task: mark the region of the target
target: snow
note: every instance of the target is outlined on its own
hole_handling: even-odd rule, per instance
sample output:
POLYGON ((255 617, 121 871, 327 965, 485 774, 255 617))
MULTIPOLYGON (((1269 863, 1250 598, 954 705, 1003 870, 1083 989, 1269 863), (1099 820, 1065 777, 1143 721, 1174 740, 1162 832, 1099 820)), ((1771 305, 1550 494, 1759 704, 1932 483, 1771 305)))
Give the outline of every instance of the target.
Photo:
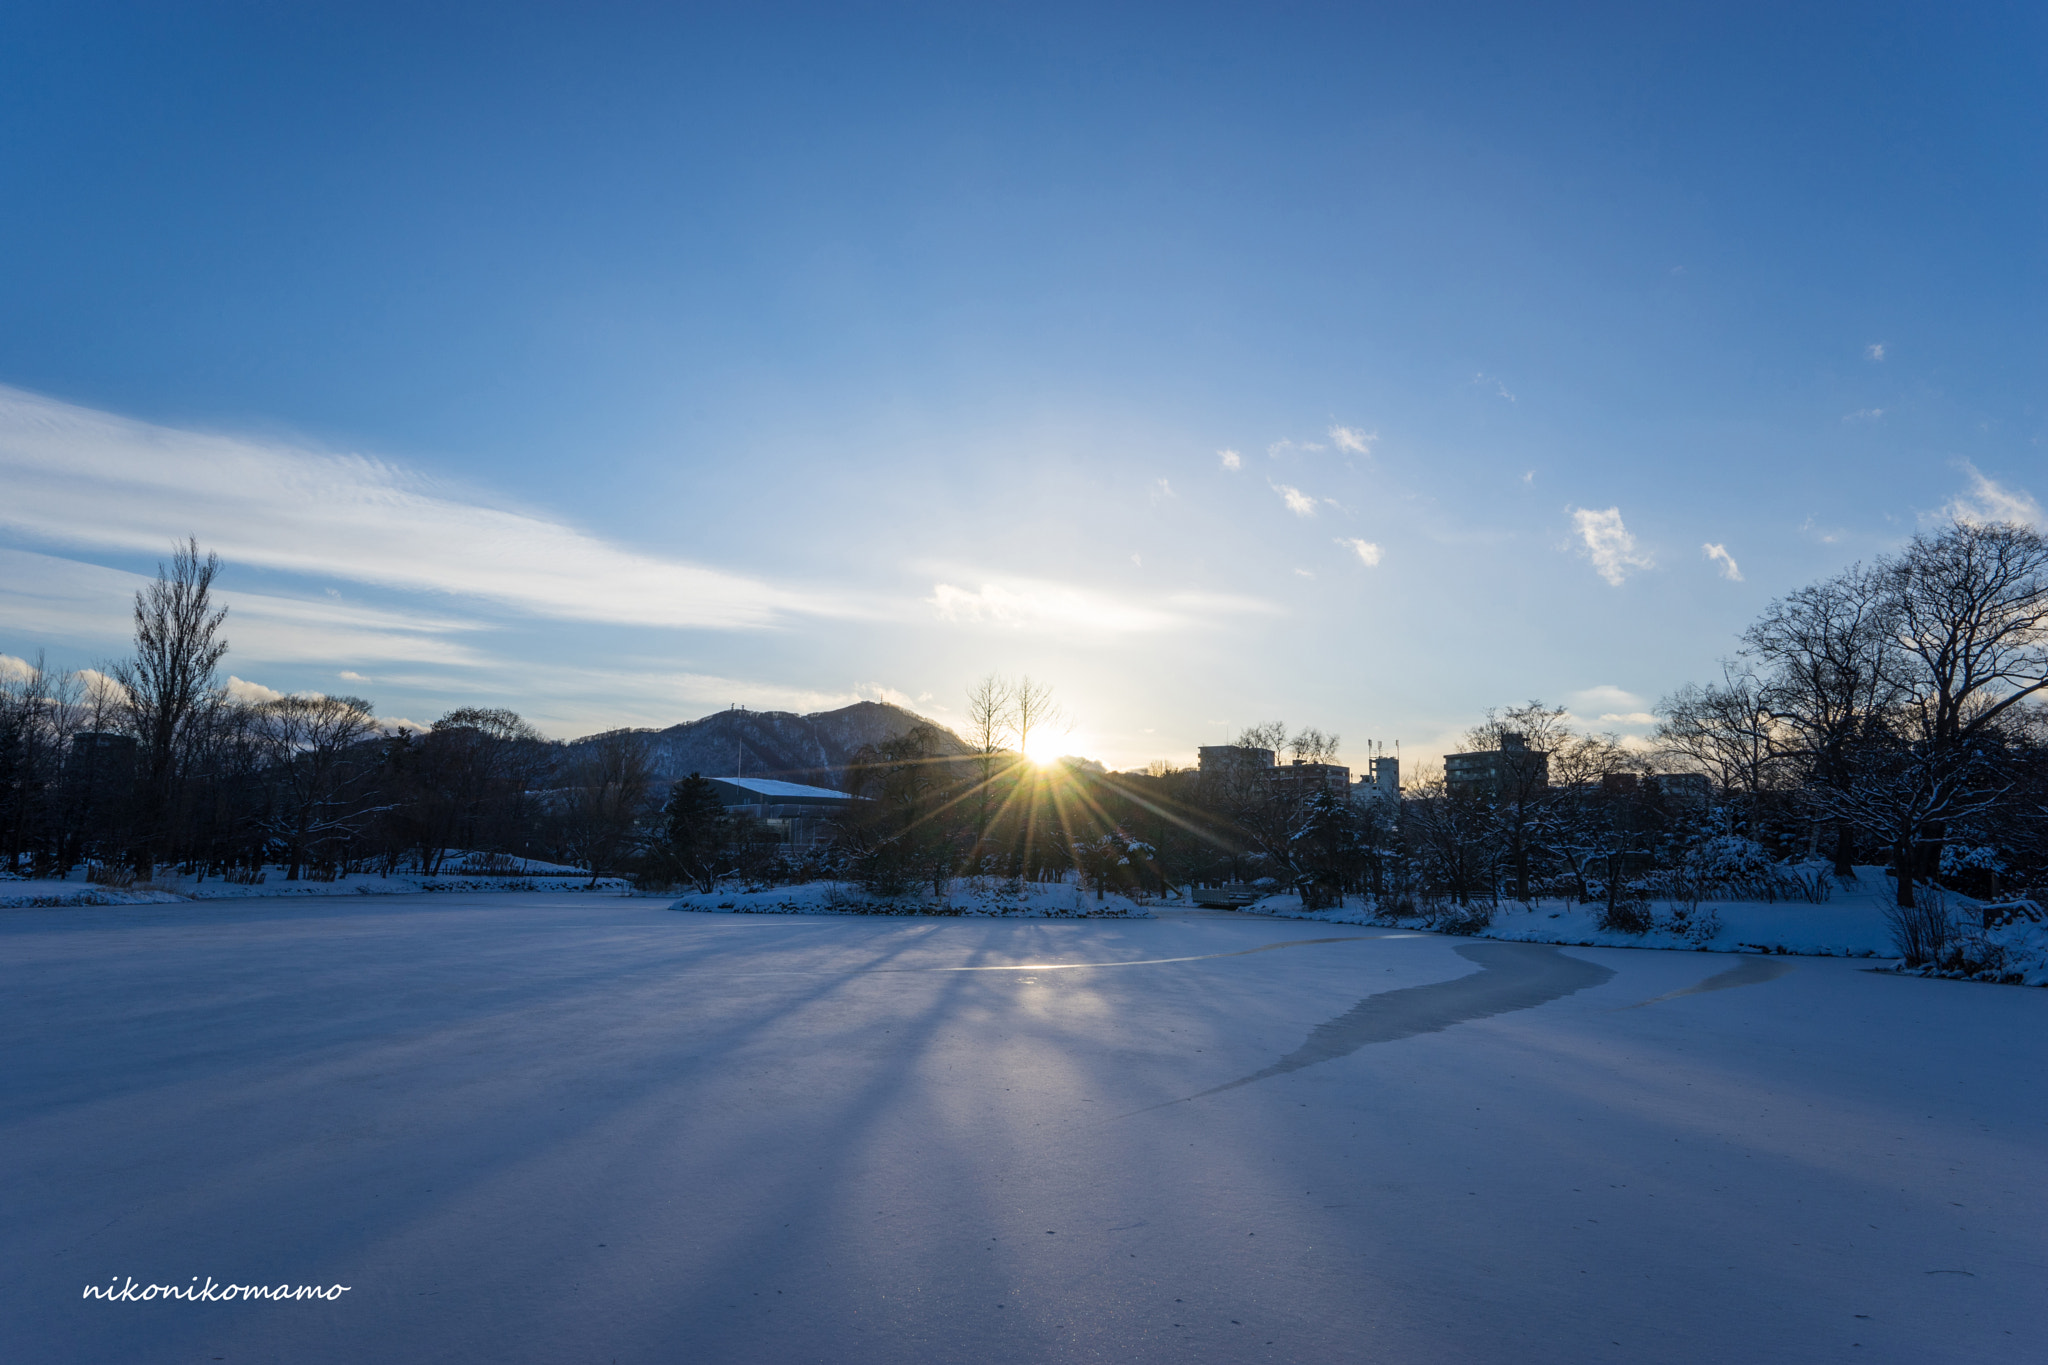
POLYGON ((124 888, 86 882, 81 872, 68 879, 0 877, 0 908, 165 904, 202 900, 239 900, 471 891, 575 891, 587 889, 616 894, 629 890, 629 883, 620 878, 602 878, 591 888, 588 872, 533 860, 514 860, 518 872, 510 875, 463 875, 464 863, 458 857, 443 864, 449 871, 437 876, 354 874, 328 882, 305 880, 288 882, 285 867, 267 867, 260 882, 245 884, 160 870, 152 882, 124 888))
MULTIPOLYGON (((1670 903, 1653 903, 1657 927, 1639 936, 1600 928, 1601 906, 1551 900, 1529 906, 1504 901, 1487 927, 1473 931, 1476 936, 1514 941, 1599 946, 1893 959, 1897 952, 1887 914, 1895 902, 1895 887, 1880 867, 1860 867, 1847 883, 1829 879, 1835 890, 1825 903, 1703 900, 1689 917, 1693 933, 1674 925, 1670 903)), ((2048 939, 2037 925, 1992 930, 1982 936, 2007 948, 2010 969, 2029 985, 2048 985, 2048 939)), ((1344 907, 1305 913, 1296 895, 1265 896, 1245 908, 1250 913, 1336 924, 1385 925, 1371 901, 1351 896, 1344 907)), ((1951 912, 1965 924, 1980 917, 1983 903, 1958 895, 1948 896, 1951 912)))
POLYGON ((2034 1361, 2048 1320, 2039 1269, 2048 1259, 2048 1088, 2048 993, 1874 973, 1868 960, 1552 946, 1152 907, 1154 917, 1098 920, 675 914, 651 899, 559 894, 444 894, 12 910, 0 919, 0 1134, 11 1176, 0 1188, 0 1337, 20 1359, 346 1362, 557 1361, 1423 1362, 2034 1361), (334 1303, 85 1303, 85 1285, 221 1281, 349 1284, 334 1303))
POLYGON ((851 883, 830 881, 775 887, 721 889, 710 893, 692 892, 674 901, 670 908, 681 911, 745 914, 827 914, 970 917, 1092 918, 1148 917, 1150 912, 1137 900, 1107 891, 1099 897, 1072 882, 1044 883, 989 877, 950 878, 944 894, 934 896, 927 886, 896 896, 870 895, 851 883))

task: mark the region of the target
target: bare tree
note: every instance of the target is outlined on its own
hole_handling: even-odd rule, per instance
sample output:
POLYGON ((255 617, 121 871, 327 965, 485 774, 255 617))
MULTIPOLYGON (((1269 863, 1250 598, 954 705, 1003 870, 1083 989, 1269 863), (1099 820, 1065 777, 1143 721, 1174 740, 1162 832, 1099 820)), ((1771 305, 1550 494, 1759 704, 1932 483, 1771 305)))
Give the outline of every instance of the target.
POLYGON ((175 549, 170 566, 159 564, 157 580, 137 594, 134 608, 135 656, 114 669, 114 676, 125 690, 143 759, 142 831, 134 857, 137 878, 147 880, 168 837, 180 743, 193 716, 216 685, 216 670, 229 645, 218 633, 228 611, 212 606, 210 590, 221 563, 210 551, 202 560, 194 539, 175 549))
POLYGON ((2017 524, 1981 525, 1958 523, 1935 535, 1917 535, 1904 552, 1881 563, 1897 641, 1885 655, 1891 678, 1913 712, 1919 736, 1943 747, 1976 739, 2028 697, 2048 689, 2048 546, 2034 530, 2017 524))
POLYGON ((1050 685, 1036 683, 1028 675, 1019 679, 1012 690, 1010 711, 1011 727, 1017 737, 1018 750, 1028 752, 1031 735, 1036 731, 1053 725, 1063 718, 1050 685))
MULTIPOLYGON (((1745 653, 1764 664, 1762 701, 1783 732, 1773 741, 1804 768, 1804 780, 1811 791, 1841 794, 1860 771, 1856 750, 1881 732, 1901 694, 1893 655, 1897 647, 1897 607, 1885 572, 1856 565, 1831 578, 1799 589, 1774 603, 1744 634, 1745 653)), ((1854 847, 1853 822, 1837 816, 1834 859, 1837 875, 1851 875, 1854 847)), ((1834 802, 1819 799, 1821 809, 1832 809, 1834 802)))
POLYGON ((995 781, 1004 748, 1003 742, 1015 729, 1016 685, 998 675, 989 674, 968 692, 968 719, 966 740, 975 757, 978 774, 976 821, 976 845, 986 840, 991 820, 995 781))
POLYGON ((1233 742, 1236 747, 1244 749, 1267 749, 1277 754, 1286 748, 1289 732, 1285 722, 1273 721, 1246 727, 1233 742))
POLYGON ((1723 661, 1720 683, 1686 684, 1659 702, 1656 738, 1660 752, 1688 770, 1706 774, 1721 791, 1739 794, 1751 802, 1777 779, 1786 762, 1781 743, 1782 725, 1772 716, 1764 682, 1750 668, 1731 661, 1723 661))
POLYGON ((359 831, 372 813, 359 792, 372 774, 370 766, 351 751, 378 732, 370 703, 357 697, 306 696, 281 697, 258 707, 259 722, 270 744, 270 781, 276 795, 266 824, 270 833, 284 844, 288 881, 298 880, 305 865, 318 864, 331 879, 334 864, 333 847, 359 831))
POLYGON ((616 730, 581 743, 570 769, 565 829, 572 849, 589 868, 592 887, 603 874, 617 869, 636 842, 653 782, 653 765, 644 736, 630 730, 616 730))
POLYGON ((1314 727, 1305 727, 1286 742, 1293 759, 1299 763, 1335 763, 1339 753, 1339 737, 1335 734, 1327 734, 1314 727))
POLYGON ((1551 707, 1538 700, 1532 700, 1522 705, 1499 711, 1488 707, 1480 724, 1467 730, 1464 740, 1471 752, 1502 749, 1505 735, 1519 735, 1528 748, 1546 753, 1572 737, 1569 711, 1563 707, 1551 707))

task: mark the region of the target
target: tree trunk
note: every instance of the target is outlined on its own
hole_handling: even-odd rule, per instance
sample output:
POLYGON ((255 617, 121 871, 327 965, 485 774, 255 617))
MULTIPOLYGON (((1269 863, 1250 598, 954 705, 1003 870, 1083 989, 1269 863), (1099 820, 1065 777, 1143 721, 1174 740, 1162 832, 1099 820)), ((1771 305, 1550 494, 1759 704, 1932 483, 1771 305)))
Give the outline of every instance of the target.
POLYGON ((1847 879, 1853 876, 1854 830, 1847 820, 1837 820, 1836 825, 1836 835, 1834 855, 1834 871, 1839 878, 1847 879))

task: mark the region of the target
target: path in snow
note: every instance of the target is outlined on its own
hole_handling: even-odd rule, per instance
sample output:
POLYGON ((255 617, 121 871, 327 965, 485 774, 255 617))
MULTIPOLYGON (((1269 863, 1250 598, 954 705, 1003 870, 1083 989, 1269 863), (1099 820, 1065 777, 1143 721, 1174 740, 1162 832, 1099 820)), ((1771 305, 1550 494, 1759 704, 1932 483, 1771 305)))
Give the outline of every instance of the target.
POLYGON ((2048 1255, 2048 992, 1872 974, 1860 962, 1529 945, 1352 929, 1303 940, 1303 923, 1215 913, 1130 921, 905 920, 677 914, 646 900, 542 894, 223 902, 0 912, 0 1254, 12 1274, 0 1307, 0 1358, 43 1361, 528 1362, 1516 1362, 2030 1361, 2041 1357, 2048 1255), (108 1278, 350 1284, 334 1303, 84 1302, 108 1278))

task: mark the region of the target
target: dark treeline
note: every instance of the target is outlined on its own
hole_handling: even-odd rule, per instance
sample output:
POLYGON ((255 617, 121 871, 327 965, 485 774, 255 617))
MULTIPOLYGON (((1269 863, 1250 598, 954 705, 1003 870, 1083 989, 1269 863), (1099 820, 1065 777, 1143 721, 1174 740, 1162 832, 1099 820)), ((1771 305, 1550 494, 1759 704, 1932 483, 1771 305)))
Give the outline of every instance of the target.
POLYGON ((97 882, 149 881, 161 868, 251 882, 268 866, 283 868, 286 879, 325 879, 369 870, 438 872, 451 849, 493 855, 500 868, 520 857, 567 861, 605 873, 624 863, 647 787, 646 770, 618 772, 619 745, 599 741, 573 750, 548 742, 510 710, 475 708, 453 710, 424 732, 388 732, 374 721, 369 701, 347 696, 293 696, 261 701, 238 700, 219 684, 225 612, 212 602, 218 560, 188 543, 136 599, 134 655, 102 671, 55 674, 36 664, 0 685, 0 865, 19 873, 64 876, 83 866, 97 882), (617 798, 622 780, 631 793, 622 817, 617 798))

